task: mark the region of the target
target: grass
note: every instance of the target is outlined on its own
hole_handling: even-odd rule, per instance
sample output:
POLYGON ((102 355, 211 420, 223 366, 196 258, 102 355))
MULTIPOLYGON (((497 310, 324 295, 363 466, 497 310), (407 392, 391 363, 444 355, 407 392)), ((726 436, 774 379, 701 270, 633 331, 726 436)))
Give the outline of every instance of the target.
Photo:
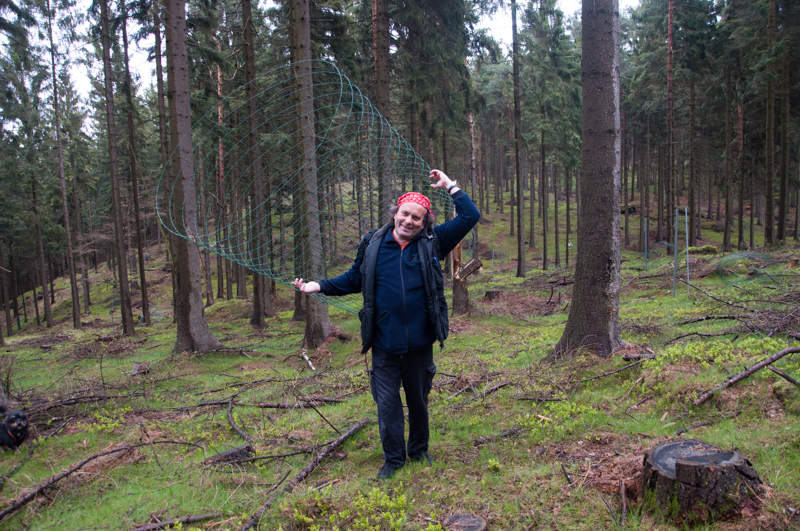
MULTIPOLYGON (((797 269, 786 269, 791 248, 764 251, 772 260, 733 268, 723 279, 716 272, 724 256, 693 256, 691 294, 680 282, 673 298, 671 269, 665 257, 647 262, 635 251, 625 251, 619 325, 629 354, 649 349, 661 356, 607 376, 581 383, 574 382, 628 366, 620 354, 604 360, 583 353, 557 365, 538 364, 561 336, 572 289, 567 269, 531 270, 525 279, 485 262, 484 271, 470 278, 473 313, 451 318, 451 333, 444 350, 435 354, 438 372, 430 398, 432 464, 408 464, 388 483, 375 479, 382 453, 376 422, 357 432, 294 489, 281 495, 260 521, 260 530, 442 530, 447 516, 464 512, 484 516, 492 529, 616 529, 602 494, 620 518, 619 480, 624 479, 630 501, 625 529, 674 529, 638 504, 638 480, 643 452, 697 422, 718 420, 684 435, 742 451, 751 459, 766 486, 760 512, 741 521, 710 524, 706 529, 790 529, 798 523, 786 510, 800 506, 800 390, 765 369, 696 408, 692 398, 791 343, 787 333, 800 331, 795 311, 800 297, 797 269), (521 432, 477 445, 478 438, 496 436, 517 426, 521 432), (704 316, 731 314, 740 318, 681 323, 704 316), (488 288, 504 291, 500 298, 488 303, 481 297, 488 288), (483 392, 506 380, 509 384, 487 395, 483 392), (576 484, 568 486, 561 464, 576 484)), ((227 347, 211 354, 175 353, 169 274, 162 271, 164 254, 153 245, 148 266, 152 306, 159 318, 132 338, 119 338, 119 314, 111 316, 112 273, 103 267, 91 273, 93 304, 81 332, 72 331, 66 279, 56 280, 55 330, 35 326, 32 319, 7 341, 0 357, 0 379, 7 394, 28 408, 37 440, 32 455, 0 490, 0 508, 80 460, 121 443, 141 445, 120 457, 91 465, 60 482, 0 524, 0 529, 128 529, 152 521, 215 512, 221 515, 183 528, 239 529, 287 472, 293 478, 325 444, 363 418, 376 416, 361 355, 358 319, 334 307, 329 314, 341 333, 312 355, 314 373, 300 356, 304 324, 292 321, 292 292, 280 287, 276 299, 277 314, 262 331, 249 326, 249 302, 242 300, 218 301, 205 311, 213 332, 227 347), (233 421, 252 437, 258 461, 237 466, 209 467, 202 460, 245 443, 227 421, 227 403, 234 396, 233 421), (340 398, 342 402, 290 409, 261 409, 262 402, 299 403, 311 397, 340 398), (134 361, 148 363, 149 373, 130 377, 134 361)), ((488 225, 481 225, 481 240, 503 245, 504 260, 516 250, 514 238, 503 238, 508 229, 507 222, 490 213, 488 225)), ((19 453, 0 453, 0 473, 11 470, 34 444, 33 436, 19 453)), ((793 355, 776 364, 785 372, 800 378, 800 357, 793 355)))

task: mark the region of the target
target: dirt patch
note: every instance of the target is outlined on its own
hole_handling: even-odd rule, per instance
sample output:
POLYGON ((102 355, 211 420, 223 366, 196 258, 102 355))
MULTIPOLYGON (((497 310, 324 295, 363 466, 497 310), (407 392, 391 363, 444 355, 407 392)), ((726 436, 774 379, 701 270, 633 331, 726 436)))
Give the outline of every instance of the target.
POLYGON ((242 364, 239 368, 239 372, 250 372, 263 370, 267 370, 271 369, 271 364, 265 362, 259 361, 253 361, 242 364))
POLYGON ((560 313, 569 301, 569 296, 559 291, 546 298, 536 296, 527 292, 511 292, 503 293, 490 302, 482 298, 474 302, 474 308, 476 313, 487 315, 503 317, 513 317, 524 320, 560 313))

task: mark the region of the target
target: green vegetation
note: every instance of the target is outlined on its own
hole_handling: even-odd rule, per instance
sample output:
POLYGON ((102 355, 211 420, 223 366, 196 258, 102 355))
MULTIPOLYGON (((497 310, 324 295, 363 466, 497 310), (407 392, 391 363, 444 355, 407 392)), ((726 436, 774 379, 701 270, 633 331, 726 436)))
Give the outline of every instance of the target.
MULTIPOLYGON (((611 529, 615 527, 601 493, 620 517, 620 479, 624 480, 629 497, 626 529, 672 529, 641 506, 637 484, 643 452, 685 428, 704 421, 713 422, 684 434, 747 454, 767 487, 761 511, 741 524, 716 523, 708 529, 735 529, 738 524, 789 530, 787 510, 800 502, 800 389, 765 368, 698 408, 691 405, 693 397, 792 343, 788 334, 797 333, 798 276, 785 247, 757 265, 764 272, 742 285, 719 277, 715 258, 691 259, 691 293, 682 282, 672 297, 672 267, 651 259, 645 271, 642 255, 627 251, 619 316, 622 337, 632 345, 606 361, 584 353, 555 366, 538 364, 560 336, 570 301, 570 271, 531 269, 527 278, 516 278, 489 263, 469 280, 474 312, 451 320, 451 335, 443 352, 435 354, 438 371, 430 399, 433 465, 412 462, 387 483, 375 479, 382 453, 376 422, 351 436, 292 491, 281 494, 262 519, 259 529, 306 530, 440 530, 450 514, 481 514, 493 529, 611 529), (504 292, 491 303, 481 297, 488 288, 504 292), (656 355, 652 359, 624 361, 622 355, 656 355), (561 464, 576 484, 569 486, 561 464)), ((0 472, 9 472, 35 444, 30 458, 8 478, 1 492, 3 507, 50 477, 95 454, 125 443, 134 448, 92 461, 0 524, 0 529, 128 529, 154 520, 221 512, 219 517, 183 525, 182 529, 239 529, 283 478, 292 479, 329 443, 361 419, 376 416, 360 349, 357 317, 331 307, 339 334, 310 356, 315 372, 300 355, 304 323, 292 321, 292 292, 279 287, 275 300, 278 313, 262 331, 249 326, 249 302, 242 300, 219 301, 205 311, 213 331, 227 348, 210 354, 172 353, 174 334, 169 283, 162 280, 164 253, 152 245, 150 271, 156 322, 133 337, 120 337, 118 315, 109 313, 114 294, 111 272, 103 268, 92 279, 93 304, 82 331, 71 331, 65 278, 56 280, 55 330, 37 329, 31 321, 10 339, 0 358, 0 377, 7 395, 25 405, 36 428, 20 454, 1 453, 0 472), (226 411, 233 396, 232 421, 251 437, 256 461, 214 467, 203 460, 247 442, 230 425, 226 411), (258 407, 266 403, 299 404, 290 409, 258 407), (309 406, 311 398, 341 400, 309 406), (135 361, 145 365, 131 376, 135 361)), ((775 367, 800 379, 800 356, 789 356, 775 367)), ((491 240, 499 247, 505 242, 496 228, 491 240)), ((685 255, 678 268, 685 275, 685 255)))

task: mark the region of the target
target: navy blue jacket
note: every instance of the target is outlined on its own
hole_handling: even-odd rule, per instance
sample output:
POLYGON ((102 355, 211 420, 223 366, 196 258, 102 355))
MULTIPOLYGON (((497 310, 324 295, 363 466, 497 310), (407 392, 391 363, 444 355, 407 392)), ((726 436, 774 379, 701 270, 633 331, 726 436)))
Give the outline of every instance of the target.
MULTIPOLYGON (((417 244, 422 232, 402 250, 390 231, 385 235, 379 249, 375 275, 375 329, 374 346, 390 353, 400 354, 430 345, 436 340, 435 329, 429 318, 417 244)), ((470 198, 462 189, 451 195, 455 205, 457 217, 433 228, 439 243, 440 256, 444 257, 465 237, 480 218, 480 214, 470 198)), ((319 281, 321 292, 326 295, 337 296, 362 292, 361 266, 364 253, 359 251, 351 269, 335 278, 319 281)))

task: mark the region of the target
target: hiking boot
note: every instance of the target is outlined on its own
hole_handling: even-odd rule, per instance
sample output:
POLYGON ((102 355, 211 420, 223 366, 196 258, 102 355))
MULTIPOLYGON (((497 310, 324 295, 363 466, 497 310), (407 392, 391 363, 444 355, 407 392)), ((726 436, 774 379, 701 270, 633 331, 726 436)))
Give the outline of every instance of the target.
POLYGON ((434 458, 426 451, 424 451, 417 454, 411 455, 408 456, 409 460, 413 462, 425 462, 430 465, 434 462, 434 458))
POLYGON ((389 464, 390 463, 385 462, 377 474, 377 479, 390 479, 401 466, 397 466, 389 464))

